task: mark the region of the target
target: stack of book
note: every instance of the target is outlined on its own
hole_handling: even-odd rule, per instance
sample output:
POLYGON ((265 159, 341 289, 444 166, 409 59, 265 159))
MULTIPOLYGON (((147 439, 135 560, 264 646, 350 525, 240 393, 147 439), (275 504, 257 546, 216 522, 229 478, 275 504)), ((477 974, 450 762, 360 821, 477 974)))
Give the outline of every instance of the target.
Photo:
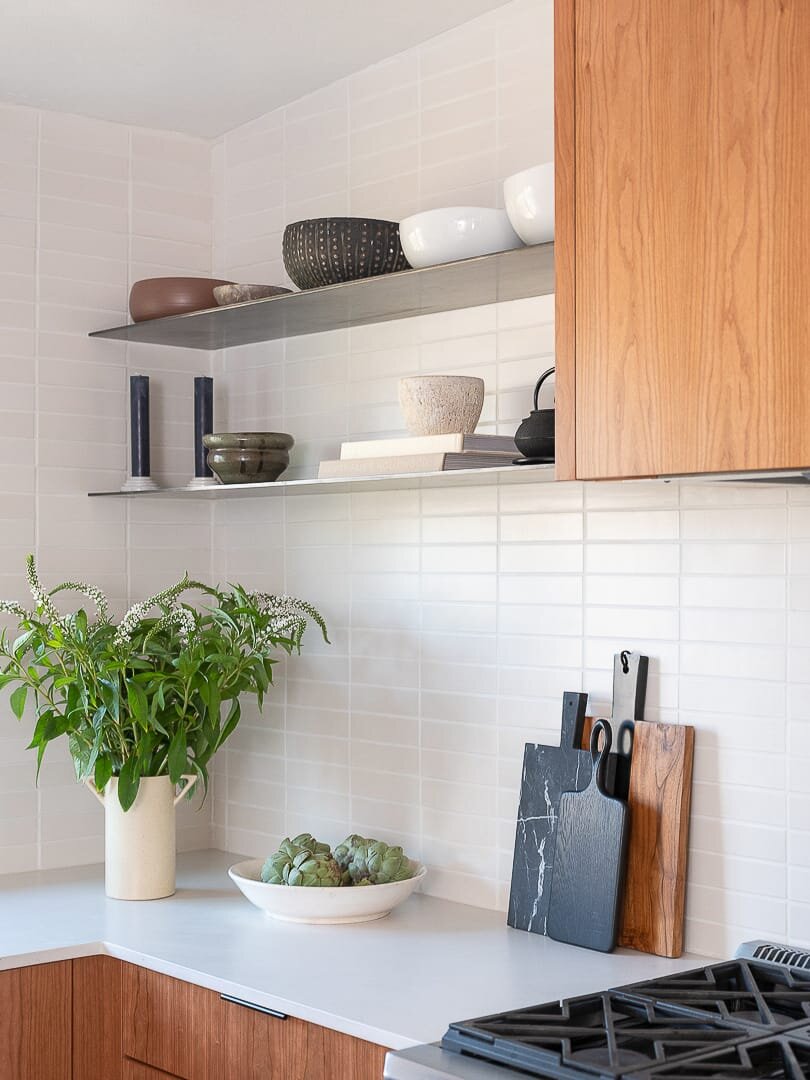
POLYGON ((342 444, 340 459, 321 461, 318 478, 361 477, 447 471, 505 466, 511 464, 519 454, 513 437, 482 434, 443 434, 437 435, 351 442, 342 444))

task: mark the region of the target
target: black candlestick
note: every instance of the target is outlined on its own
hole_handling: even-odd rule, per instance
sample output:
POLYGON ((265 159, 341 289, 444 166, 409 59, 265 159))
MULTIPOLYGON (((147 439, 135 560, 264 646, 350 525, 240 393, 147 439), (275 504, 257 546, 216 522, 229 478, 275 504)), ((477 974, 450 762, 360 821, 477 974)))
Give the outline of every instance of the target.
POLYGON ((142 375, 131 375, 130 380, 130 400, 131 476, 137 478, 150 476, 150 430, 149 377, 142 375))
POLYGON ((213 378, 204 376, 194 378, 194 442, 195 464, 195 479, 212 478, 213 474, 207 463, 207 450, 202 441, 204 436, 213 433, 213 378))
POLYGON ((135 374, 130 376, 130 433, 131 455, 131 475, 121 490, 128 492, 140 492, 154 490, 156 486, 150 477, 150 415, 149 376, 135 374))

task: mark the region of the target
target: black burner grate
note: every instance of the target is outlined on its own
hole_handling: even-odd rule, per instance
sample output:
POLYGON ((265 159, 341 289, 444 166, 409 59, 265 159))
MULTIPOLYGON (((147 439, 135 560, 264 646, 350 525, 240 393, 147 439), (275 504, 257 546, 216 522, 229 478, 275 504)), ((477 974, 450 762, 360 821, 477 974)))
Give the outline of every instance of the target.
POLYGON ((681 1080, 755 1080, 806 1080, 810 1075, 810 1027, 796 1031, 735 1045, 726 1049, 673 1065, 668 1065, 636 1074, 634 1080, 651 1080, 669 1077, 681 1080))
POLYGON ((662 1064, 705 1053, 720 1046, 750 1037, 750 1029, 719 1025, 712 1016, 687 1016, 671 1008, 620 993, 608 992, 500 1014, 452 1025, 442 1043, 448 1049, 506 1064, 537 1076, 559 1078, 596 1077, 611 1080, 662 1064))
POLYGON ((722 1022, 775 1030, 810 1020, 810 975, 791 972, 788 968, 743 960, 736 960, 621 988, 621 992, 670 1006, 689 1015, 709 1015, 722 1022))

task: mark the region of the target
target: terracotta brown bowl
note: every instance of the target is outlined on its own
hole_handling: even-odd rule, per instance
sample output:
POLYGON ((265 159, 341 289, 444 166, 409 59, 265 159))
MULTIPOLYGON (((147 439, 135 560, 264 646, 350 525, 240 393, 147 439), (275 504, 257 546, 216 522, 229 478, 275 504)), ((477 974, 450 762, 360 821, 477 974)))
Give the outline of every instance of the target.
POLYGON ((223 484, 262 483, 275 481, 285 471, 289 464, 289 452, 285 450, 213 449, 208 451, 207 460, 209 466, 223 484))
POLYGON ((282 243, 284 265, 292 281, 302 290, 403 270, 411 268, 401 247, 398 222, 384 220, 347 217, 329 217, 299 221, 286 226, 282 243))
POLYGON ((238 449, 264 451, 280 450, 289 451, 294 444, 293 436, 285 433, 275 432, 238 432, 236 433, 215 433, 203 436, 203 444, 210 450, 238 449))
POLYGON ((139 280, 134 283, 130 292, 129 305, 132 320, 137 322, 198 311, 218 306, 213 291, 216 286, 234 284, 228 280, 188 277, 164 277, 139 280))

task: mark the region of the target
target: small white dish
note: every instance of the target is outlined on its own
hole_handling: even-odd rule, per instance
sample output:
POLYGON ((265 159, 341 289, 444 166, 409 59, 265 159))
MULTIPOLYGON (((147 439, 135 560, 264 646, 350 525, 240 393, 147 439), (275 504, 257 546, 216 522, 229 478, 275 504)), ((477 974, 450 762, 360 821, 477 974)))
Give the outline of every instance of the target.
POLYGON ((234 864, 227 873, 246 898, 272 918, 289 922, 319 924, 359 923, 381 919, 407 899, 424 878, 427 872, 425 867, 412 861, 415 875, 408 880, 381 885, 349 887, 295 887, 265 883, 260 880, 264 859, 253 859, 234 864))
POLYGON ((555 208, 554 163, 548 162, 514 174, 504 181, 504 202, 509 219, 516 232, 528 246, 554 241, 555 208))
POLYGON ((400 238, 404 252, 411 266, 418 269, 522 247, 522 241, 513 228, 504 210, 474 207, 449 207, 422 212, 411 216, 400 222, 400 238))

